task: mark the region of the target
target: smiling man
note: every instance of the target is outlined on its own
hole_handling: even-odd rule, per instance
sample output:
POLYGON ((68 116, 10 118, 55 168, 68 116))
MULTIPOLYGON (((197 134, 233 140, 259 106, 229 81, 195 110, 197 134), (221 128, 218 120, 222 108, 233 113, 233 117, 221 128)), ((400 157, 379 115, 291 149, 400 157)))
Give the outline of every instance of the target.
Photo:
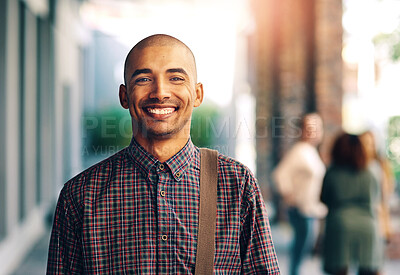
POLYGON ((154 35, 144 39, 134 46, 126 58, 124 75, 125 83, 120 85, 119 94, 121 106, 129 110, 132 120, 133 136, 130 146, 81 173, 66 183, 60 194, 56 210, 50 244, 47 270, 48 274, 218 274, 280 274, 264 202, 255 179, 247 167, 232 159, 221 154, 215 154, 216 196, 215 224, 210 232, 213 237, 209 255, 212 261, 208 273, 200 272, 204 257, 197 258, 200 242, 204 240, 202 217, 202 195, 200 177, 204 172, 200 160, 201 152, 190 140, 190 122, 193 109, 201 104, 203 97, 203 85, 197 82, 195 60, 193 54, 187 46, 177 39, 167 35, 154 35))

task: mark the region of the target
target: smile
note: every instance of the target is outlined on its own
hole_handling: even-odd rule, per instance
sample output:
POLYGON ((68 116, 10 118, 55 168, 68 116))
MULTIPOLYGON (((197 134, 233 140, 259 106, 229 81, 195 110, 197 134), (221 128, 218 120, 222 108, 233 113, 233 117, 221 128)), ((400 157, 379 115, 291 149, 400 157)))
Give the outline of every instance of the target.
POLYGON ((159 115, 164 115, 173 113, 175 110, 175 108, 146 108, 146 111, 149 113, 159 115))

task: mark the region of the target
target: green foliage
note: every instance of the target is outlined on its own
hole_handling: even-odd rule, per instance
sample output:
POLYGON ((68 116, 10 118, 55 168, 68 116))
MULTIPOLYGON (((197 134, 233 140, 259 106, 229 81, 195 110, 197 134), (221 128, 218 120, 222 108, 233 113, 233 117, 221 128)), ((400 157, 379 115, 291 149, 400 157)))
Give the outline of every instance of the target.
POLYGON ((391 117, 389 121, 388 136, 387 155, 391 162, 394 174, 397 182, 400 182, 400 116, 394 116, 396 117, 391 117))
POLYGON ((132 136, 131 121, 129 112, 119 107, 108 107, 110 108, 85 113, 83 118, 82 125, 83 140, 86 152, 90 154, 100 152, 105 153, 108 151, 114 152, 121 149, 129 144, 132 136))
POLYGON ((192 116, 191 129, 191 138, 194 144, 199 147, 212 147, 216 142, 216 129, 220 115, 218 108, 214 105, 210 103, 204 103, 199 107, 195 109, 192 116))
POLYGON ((393 60, 396 61, 398 61, 400 58, 400 39, 398 43, 392 45, 392 51, 391 55, 393 60))
POLYGON ((390 55, 390 58, 394 61, 398 61, 400 58, 400 25, 399 25, 396 30, 389 34, 380 34, 375 37, 373 41, 375 45, 384 45, 388 46, 390 55))

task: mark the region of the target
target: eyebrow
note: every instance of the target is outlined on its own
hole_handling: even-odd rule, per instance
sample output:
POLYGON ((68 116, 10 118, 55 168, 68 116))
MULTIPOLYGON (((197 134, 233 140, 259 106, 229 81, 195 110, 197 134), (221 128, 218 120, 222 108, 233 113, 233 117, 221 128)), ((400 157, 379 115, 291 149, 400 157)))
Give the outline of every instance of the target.
POLYGON ((172 68, 170 69, 169 69, 165 72, 170 73, 181 73, 187 76, 188 76, 188 73, 182 68, 172 68))
POLYGON ((141 74, 152 73, 152 70, 150 69, 146 69, 147 68, 143 69, 139 69, 135 70, 131 77, 132 78, 136 76, 137 75, 141 74))
MULTIPOLYGON (((139 69, 135 70, 131 77, 131 79, 136 76, 140 74, 152 73, 152 70, 147 68, 143 69, 139 69)), ((187 76, 188 76, 188 73, 182 68, 170 68, 172 69, 167 69, 166 73, 181 73, 187 76)))

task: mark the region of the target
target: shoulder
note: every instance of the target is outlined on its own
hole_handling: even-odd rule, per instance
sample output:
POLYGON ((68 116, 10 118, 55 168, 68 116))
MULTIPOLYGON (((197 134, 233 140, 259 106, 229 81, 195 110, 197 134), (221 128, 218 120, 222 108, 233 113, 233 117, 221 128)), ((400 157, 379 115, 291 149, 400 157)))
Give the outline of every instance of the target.
POLYGON ((324 176, 324 181, 325 185, 329 183, 331 183, 335 184, 335 182, 342 179, 343 180, 349 177, 349 173, 348 169, 333 164, 328 167, 324 176))
POLYGON ((71 184, 72 183, 82 181, 80 180, 89 178, 97 177, 103 177, 110 173, 113 168, 120 165, 126 160, 128 156, 127 148, 124 149, 92 166, 88 168, 76 176, 71 179, 67 184, 71 184))
POLYGON ((372 170, 368 167, 360 171, 360 177, 361 177, 367 180, 367 179, 376 182, 374 181, 378 182, 378 178, 376 174, 375 174, 373 170, 372 170))
POLYGON ((234 174, 240 177, 247 177, 254 178, 254 176, 250 169, 245 165, 237 160, 231 157, 218 153, 218 161, 219 171, 223 173, 224 174, 234 174))
POLYGON ((246 215, 255 207, 262 205, 264 203, 260 187, 253 173, 247 166, 235 159, 222 154, 219 154, 218 160, 219 172, 218 188, 219 198, 225 202, 229 202, 230 207, 236 204, 242 216, 246 215))
POLYGON ((295 164, 298 165, 299 163, 298 159, 305 159, 308 155, 313 154, 314 154, 315 148, 312 147, 312 146, 305 142, 298 141, 291 147, 283 157, 281 163, 291 164, 295 164))
POLYGON ((303 152, 312 151, 314 150, 314 147, 309 144, 309 143, 301 141, 298 141, 291 147, 290 151, 299 153, 303 152))
POLYGON ((369 169, 356 170, 349 167, 338 165, 331 165, 327 170, 325 177, 331 177, 350 178, 354 179, 359 178, 374 178, 373 175, 369 169))
POLYGON ((72 200, 81 201, 84 199, 84 194, 89 190, 100 187, 108 181, 116 170, 123 165, 127 158, 127 147, 113 155, 86 169, 65 183, 62 189, 61 194, 66 198, 70 197, 72 200))
POLYGON ((352 174, 352 172, 349 168, 333 164, 328 167, 326 172, 325 177, 332 177, 339 176, 348 175, 352 174))
POLYGON ((326 175, 333 173, 335 173, 335 172, 337 169, 336 165, 331 165, 329 166, 328 167, 326 173, 326 175))
POLYGON ((317 148, 312 145, 308 143, 303 141, 299 141, 293 146, 292 151, 295 155, 297 157, 301 157, 305 159, 312 159, 312 160, 316 159, 320 160, 319 154, 317 148))
MULTIPOLYGON (((259 187, 257 181, 255 177, 251 171, 247 166, 235 159, 224 155, 219 153, 218 162, 218 166, 219 182, 220 190, 223 191, 230 196, 236 194, 243 199, 246 200, 260 192, 259 187)), ((234 199, 233 197, 230 199, 234 199)))
POLYGON ((383 169, 379 162, 376 160, 374 160, 369 163, 368 168, 374 176, 378 179, 382 178, 383 176, 383 169))

